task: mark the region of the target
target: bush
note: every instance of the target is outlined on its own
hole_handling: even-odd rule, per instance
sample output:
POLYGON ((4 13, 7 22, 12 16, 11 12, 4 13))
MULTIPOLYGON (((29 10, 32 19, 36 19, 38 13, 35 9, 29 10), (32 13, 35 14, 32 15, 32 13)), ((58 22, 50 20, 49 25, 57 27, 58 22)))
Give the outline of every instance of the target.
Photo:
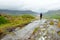
POLYGON ((0 16, 0 25, 3 24, 8 23, 8 20, 4 19, 6 18, 2 16, 0 16))

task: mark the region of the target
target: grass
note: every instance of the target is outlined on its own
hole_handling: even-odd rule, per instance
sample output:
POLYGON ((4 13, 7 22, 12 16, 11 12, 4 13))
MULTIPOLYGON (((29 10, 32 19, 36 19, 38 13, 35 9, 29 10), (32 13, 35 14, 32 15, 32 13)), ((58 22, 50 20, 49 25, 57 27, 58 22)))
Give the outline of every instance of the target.
POLYGON ((54 25, 54 22, 52 21, 51 20, 49 24, 51 25, 54 25))
POLYGON ((60 20, 57 25, 58 28, 60 28, 60 20))
POLYGON ((7 15, 3 16, 4 15, 0 16, 0 33, 7 33, 9 31, 7 29, 13 28, 11 29, 19 27, 22 28, 36 18, 34 16, 25 14, 26 15, 16 16, 11 16, 9 15, 5 16, 7 15))
POLYGON ((10 26, 15 25, 28 23, 33 19, 34 19, 34 17, 30 15, 23 15, 21 16, 12 16, 11 18, 11 16, 3 18, 1 16, 1 22, 0 23, 1 23, 0 27, 3 26, 8 26, 12 25, 10 26), (9 22, 9 23, 6 22, 10 21, 9 22), (5 18, 6 18, 6 19, 5 20, 5 18), (5 23, 5 24, 4 25, 4 23, 5 23))
POLYGON ((44 18, 51 19, 59 19, 60 21, 60 15, 46 15, 48 16, 44 16, 44 18))
POLYGON ((33 32, 34 35, 39 29, 39 27, 36 27, 33 32))
POLYGON ((60 19, 60 15, 55 15, 51 16, 51 18, 58 19, 60 19))
POLYGON ((10 22, 3 17, 3 16, 0 16, 0 25, 3 24, 10 22))

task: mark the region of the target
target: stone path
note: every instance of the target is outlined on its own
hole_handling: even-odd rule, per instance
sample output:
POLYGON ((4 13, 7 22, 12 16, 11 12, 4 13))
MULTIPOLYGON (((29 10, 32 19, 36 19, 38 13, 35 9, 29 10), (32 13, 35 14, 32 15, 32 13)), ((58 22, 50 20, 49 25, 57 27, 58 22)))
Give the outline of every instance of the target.
POLYGON ((60 28, 57 27, 57 23, 60 21, 54 20, 53 21, 54 24, 50 25, 49 22, 50 24, 51 20, 47 20, 43 23, 40 23, 39 30, 37 30, 37 32, 35 34, 31 35, 30 39, 27 40, 60 40, 60 37, 57 33, 57 31, 60 31, 60 28))
POLYGON ((13 32, 15 34, 8 34, 4 37, 0 40, 60 40, 60 36, 56 33, 59 31, 60 31, 60 28, 57 27, 57 22, 58 24, 59 20, 53 19, 51 20, 43 19, 41 20, 37 20, 29 24, 22 29, 21 30, 17 30, 13 32), (39 27, 37 28, 39 28, 35 34, 32 34, 35 28, 39 27), (51 26, 50 22, 52 21, 53 22, 51 26))

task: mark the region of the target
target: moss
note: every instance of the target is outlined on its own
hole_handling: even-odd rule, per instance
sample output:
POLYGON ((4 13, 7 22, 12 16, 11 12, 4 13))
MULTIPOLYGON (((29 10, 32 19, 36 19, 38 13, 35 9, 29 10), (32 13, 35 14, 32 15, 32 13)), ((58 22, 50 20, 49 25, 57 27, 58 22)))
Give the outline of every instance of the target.
POLYGON ((57 32, 60 37, 60 31, 58 32, 57 32))
POLYGON ((49 24, 51 25, 54 25, 54 22, 52 21, 51 20, 49 24))

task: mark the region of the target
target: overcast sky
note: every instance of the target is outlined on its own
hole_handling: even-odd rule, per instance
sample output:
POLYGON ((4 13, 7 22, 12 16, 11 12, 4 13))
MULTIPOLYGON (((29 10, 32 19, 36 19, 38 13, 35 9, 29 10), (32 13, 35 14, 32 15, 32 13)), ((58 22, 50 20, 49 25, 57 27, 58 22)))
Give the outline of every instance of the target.
POLYGON ((49 10, 56 10, 60 9, 60 0, 0 0, 0 9, 4 9, 17 10, 30 10, 38 12, 43 12, 49 10))

